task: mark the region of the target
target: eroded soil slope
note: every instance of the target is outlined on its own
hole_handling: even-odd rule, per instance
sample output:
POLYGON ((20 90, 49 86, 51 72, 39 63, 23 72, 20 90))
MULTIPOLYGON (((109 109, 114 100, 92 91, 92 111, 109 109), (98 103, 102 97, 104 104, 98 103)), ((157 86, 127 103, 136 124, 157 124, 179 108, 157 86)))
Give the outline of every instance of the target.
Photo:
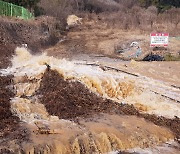
POLYGON ((18 122, 18 118, 12 115, 11 111, 10 110, 10 98, 14 96, 14 93, 8 88, 7 88, 11 83, 12 76, 6 76, 8 77, 0 76, 0 107, 0 120, 1 122, 0 127, 1 137, 5 136, 12 132, 16 129, 18 122))
POLYGON ((95 116, 97 114, 101 113, 105 113, 123 115, 135 115, 146 119, 160 126, 164 126, 170 128, 176 135, 178 139, 180 135, 180 125, 179 127, 180 120, 179 118, 169 119, 162 117, 158 117, 154 115, 142 114, 131 105, 125 104, 120 104, 107 99, 104 99, 91 92, 81 83, 77 81, 69 81, 64 80, 62 76, 58 72, 51 70, 47 70, 45 73, 41 82, 41 85, 37 93, 41 95, 40 102, 44 104, 49 114, 58 116, 59 118, 76 120, 80 117, 86 118, 95 116))
POLYGON ((50 70, 44 74, 39 90, 39 94, 43 96, 40 101, 45 105, 48 111, 51 115, 58 115, 60 119, 61 118, 66 119, 74 119, 78 117, 83 117, 85 118, 100 113, 114 113, 128 115, 137 115, 139 114, 137 110, 132 106, 125 105, 121 105, 118 103, 111 101, 113 100, 104 99, 94 93, 93 93, 81 83, 77 81, 65 81, 62 76, 60 76, 58 72, 50 70))
POLYGON ((0 60, 0 68, 6 67, 8 66, 10 61, 9 61, 14 51, 17 46, 21 46, 23 44, 27 44, 29 48, 33 51, 37 53, 38 52, 43 48, 47 48, 48 46, 53 45, 57 42, 58 42, 58 38, 60 34, 60 30, 61 31, 59 27, 58 28, 55 26, 59 24, 54 18, 50 17, 41 17, 34 20, 30 20, 26 21, 18 19, 2 17, 0 17, 0 55, 1 53, 0 60))

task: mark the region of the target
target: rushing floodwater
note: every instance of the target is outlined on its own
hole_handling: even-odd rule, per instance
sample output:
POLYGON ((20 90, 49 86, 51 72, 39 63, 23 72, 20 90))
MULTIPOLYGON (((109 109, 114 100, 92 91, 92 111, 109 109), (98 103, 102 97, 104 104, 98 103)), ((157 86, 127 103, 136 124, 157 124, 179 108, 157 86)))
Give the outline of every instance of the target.
MULTIPOLYGON (((150 85, 157 87, 157 83, 153 80, 139 80, 129 75, 122 73, 118 73, 111 71, 104 72, 101 68, 97 67, 76 64, 72 61, 68 61, 64 59, 57 59, 53 57, 50 57, 45 54, 39 55, 31 55, 25 48, 16 48, 16 54, 12 60, 12 67, 1 71, 2 74, 14 74, 14 87, 16 91, 16 96, 12 98, 11 105, 12 112, 20 118, 21 120, 30 124, 30 129, 32 133, 37 125, 46 126, 50 127, 52 134, 63 134, 64 137, 58 135, 52 136, 49 139, 46 144, 50 144, 60 151, 69 151, 69 146, 76 153, 81 153, 82 143, 85 151, 91 150, 93 146, 95 152, 106 152, 118 149, 124 150, 138 147, 143 148, 166 142, 170 139, 173 139, 173 135, 168 130, 156 126, 147 122, 143 119, 135 117, 110 115, 105 115, 93 122, 87 122, 82 119, 80 122, 84 127, 79 126, 72 122, 66 120, 60 119, 56 116, 52 116, 48 114, 43 104, 39 101, 37 97, 32 95, 39 89, 42 76, 48 65, 54 70, 57 70, 65 79, 78 80, 93 92, 102 97, 111 99, 121 103, 133 104, 138 109, 142 112, 152 114, 160 115, 169 118, 176 116, 180 117, 180 104, 174 102, 166 99, 152 92, 149 88, 150 85), (74 138, 72 146, 69 142, 70 138, 74 138), (27 96, 22 98, 21 96, 27 96)), ((41 136, 37 139, 36 135, 32 135, 33 144, 43 144, 47 137, 41 136)))
POLYGON ((66 79, 78 80, 84 84, 92 91, 98 94, 103 97, 108 98, 120 102, 132 104, 140 110, 140 111, 152 114, 160 115, 169 118, 174 118, 174 116, 180 117, 180 103, 176 103, 170 100, 168 100, 158 95, 150 90, 154 87, 154 91, 163 92, 166 90, 167 94, 169 92, 172 96, 177 94, 172 92, 171 88, 159 83, 152 79, 138 79, 132 76, 122 73, 118 73, 111 71, 105 72, 98 67, 89 66, 81 65, 74 64, 73 61, 68 61, 64 59, 57 59, 53 57, 49 57, 45 54, 39 55, 31 55, 26 49, 22 48, 16 48, 16 55, 12 60, 13 67, 1 71, 2 73, 7 74, 14 74, 15 78, 15 85, 17 92, 17 97, 12 101, 14 102, 22 95, 31 96, 39 87, 40 82, 43 74, 47 68, 45 64, 50 65, 51 69, 57 70, 66 79), (33 82, 26 82, 26 80, 30 80, 33 82))

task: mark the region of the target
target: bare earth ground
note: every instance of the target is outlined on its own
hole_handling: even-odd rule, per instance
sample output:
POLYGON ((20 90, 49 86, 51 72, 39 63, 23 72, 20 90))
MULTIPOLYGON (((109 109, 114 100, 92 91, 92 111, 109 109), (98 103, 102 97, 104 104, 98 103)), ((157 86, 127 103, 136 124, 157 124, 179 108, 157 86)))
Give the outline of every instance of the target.
MULTIPOLYGON (((53 47, 52 52, 50 48, 47 53, 58 56, 65 54, 70 54, 68 55, 80 53, 98 54, 102 54, 106 55, 110 57, 123 57, 115 52, 116 48, 119 49, 124 49, 128 48, 130 44, 134 41, 137 41, 142 49, 143 54, 138 58, 140 59, 144 57, 146 55, 151 52, 156 53, 162 55, 168 52, 172 53, 176 55, 179 52, 180 44, 178 39, 174 37, 170 37, 169 43, 169 47, 165 50, 161 50, 153 51, 153 50, 150 46, 150 36, 149 32, 143 32, 135 30, 124 31, 120 29, 116 28, 112 28, 108 27, 106 23, 100 21, 87 19, 84 19, 84 23, 83 24, 73 28, 69 30, 66 37, 63 39, 53 47)), ((126 52, 130 54, 132 49, 129 49, 131 50, 126 52)), ((128 56, 125 53, 124 57, 128 56)))
MULTIPOLYGON (((94 63, 98 62, 126 70, 132 72, 155 79, 164 81, 174 85, 180 88, 180 68, 179 61, 173 62, 174 61, 168 62, 144 62, 140 61, 135 64, 128 61, 122 61, 122 55, 115 53, 115 47, 118 46, 124 48, 128 48, 132 41, 136 41, 139 43, 142 49, 143 53, 138 59, 143 59, 147 54, 151 53, 163 55, 167 53, 171 53, 177 55, 180 49, 180 41, 174 37, 170 37, 169 44, 167 50, 161 50, 153 51, 150 45, 150 38, 149 33, 143 33, 136 31, 123 31, 120 29, 115 29, 107 28, 107 24, 96 21, 85 20, 83 25, 74 28, 69 31, 66 37, 61 40, 54 46, 45 51, 51 56, 60 57, 64 57, 70 59, 88 61, 94 62, 94 63), (114 59, 109 60, 105 60, 106 58, 103 58, 103 55, 114 58, 114 59), (104 63, 104 59, 106 62, 104 63)), ((131 54, 132 50, 126 52, 131 54)), ((123 57, 128 57, 125 53, 123 57)))
MULTIPOLYGON (((37 93, 39 95, 41 95, 41 103, 44 104, 49 114, 58 116, 60 118, 73 120, 77 124, 84 127, 90 131, 98 133, 105 131, 112 131, 112 128, 107 127, 113 123, 116 128, 115 132, 119 130, 118 126, 115 126, 119 121, 120 124, 122 115, 135 116, 128 119, 134 118, 138 121, 139 117, 142 124, 140 134, 143 130, 153 131, 149 129, 153 122, 156 129, 156 125, 161 126, 165 135, 167 130, 168 138, 173 138, 169 130, 171 130, 176 139, 179 139, 180 134, 179 118, 177 117, 171 120, 163 117, 158 117, 154 115, 142 114, 131 105, 127 105, 119 104, 107 99, 105 100, 91 92, 80 83, 66 81, 55 71, 47 70, 42 78, 41 85, 37 93), (149 123, 148 128, 144 129, 143 126, 146 122, 149 123), (148 120, 142 123, 141 118, 148 120), (104 131, 100 128, 108 128, 104 131), (113 119, 117 119, 116 123, 113 119), (97 127, 91 127, 97 125, 97 127)), ((121 57, 114 52, 114 46, 121 44, 125 46, 133 41, 139 41, 144 54, 140 58, 150 52, 149 43, 149 35, 147 34, 142 35, 138 32, 126 32, 116 29, 107 29, 106 24, 98 23, 94 21, 86 21, 84 25, 82 26, 71 29, 63 39, 54 46, 45 50, 48 54, 48 55, 60 58, 66 58, 70 60, 76 60, 110 66, 130 72, 162 81, 169 85, 180 86, 180 71, 179 62, 143 62, 123 61, 119 59, 121 57)), ((36 145, 43 143, 42 141, 47 139, 50 137, 46 137, 42 134, 36 134, 32 131, 36 130, 25 124, 20 124, 18 118, 12 115, 10 108, 10 98, 14 96, 13 90, 8 87, 14 83, 10 82, 12 77, 1 77, 0 79, 1 88, 0 95, 2 100, 0 105, 0 109, 3 114, 0 117, 3 123, 0 126, 1 135, 0 142, 5 147, 1 151, 8 151, 8 147, 5 146, 6 144, 10 147, 12 147, 17 150, 17 148, 23 148, 19 146, 15 147, 16 144, 20 145, 22 141, 24 145, 29 139, 35 143, 34 147, 35 151, 46 149, 44 145, 40 147, 36 145), (14 147, 10 145, 10 140, 13 140, 14 147), (36 141, 37 136, 41 138, 39 141, 36 141), (21 134, 17 133, 17 130, 21 130, 21 134), (29 137, 29 132, 31 132, 31 137, 29 137)), ((1 47, 0 52, 2 53, 0 57, 5 62, 1 61, 1 68, 7 67, 10 63, 10 58, 16 45, 28 42, 20 40, 16 43, 13 42, 16 37, 9 39, 10 35, 7 37, 1 35, 1 37, 6 38, 4 42, 0 42, 1 47), (13 47, 9 48, 11 43, 13 47)), ((180 44, 176 39, 172 38, 170 42, 169 50, 175 54, 179 51, 180 44)), ((85 139, 78 138, 78 143, 81 153, 91 150, 95 152, 96 149, 88 149, 81 147, 81 141, 85 139)), ((63 135, 68 135, 68 131, 76 130, 73 125, 71 130, 70 128, 61 129, 67 132, 63 135)), ((44 33, 42 34, 38 34, 39 40, 47 34, 44 33)), ((30 46, 33 45, 36 39, 35 38, 30 41, 30 46)), ((52 135, 52 139, 58 140, 57 136, 52 135)), ((161 129, 157 128, 157 132, 161 133, 161 129)), ((28 145, 27 151, 31 151, 28 148, 33 146, 28 145)), ((12 28, 8 26, 1 24, 1 26, 12 28)), ((40 33, 40 30, 35 29, 35 31, 40 33)), ((24 34, 17 32, 19 36, 24 34)), ((3 27, 1 33, 5 32, 3 27)), ((4 34, 9 33, 8 29, 4 34)), ((76 152, 76 145, 74 150, 76 152)), ((39 47, 42 48, 43 44, 39 47)), ((135 131, 138 128, 134 128, 135 131)), ((118 145, 114 145, 115 148, 118 145)))

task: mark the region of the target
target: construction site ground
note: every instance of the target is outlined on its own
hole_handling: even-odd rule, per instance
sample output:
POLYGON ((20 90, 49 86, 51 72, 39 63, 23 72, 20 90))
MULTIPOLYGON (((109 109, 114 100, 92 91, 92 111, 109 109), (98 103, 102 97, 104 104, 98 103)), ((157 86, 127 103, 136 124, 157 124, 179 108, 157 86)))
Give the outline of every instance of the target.
MULTIPOLYGON (((108 99, 103 98, 89 89, 78 81, 71 82, 63 78, 56 70, 51 69, 51 63, 46 63, 47 68, 41 79, 40 86, 33 95, 21 95, 20 98, 24 99, 28 99, 34 96, 38 96, 39 100, 45 107, 49 115, 57 116, 59 119, 70 120, 76 124, 70 124, 64 120, 61 125, 51 122, 49 124, 50 129, 42 130, 45 126, 32 125, 21 120, 19 116, 12 114, 11 99, 17 95, 14 87, 16 83, 14 79, 14 75, 0 76, 0 97, 1 95, 0 110, 1 114, 0 119, 2 122, 0 125, 0 148, 2 153, 33 152, 50 152, 64 151, 69 152, 68 146, 72 146, 69 151, 76 153, 82 153, 108 151, 121 147, 123 151, 135 146, 150 147, 155 147, 154 142, 158 145, 173 138, 178 144, 180 134, 179 117, 175 115, 172 119, 142 112, 141 107, 121 103, 108 99), (154 143, 148 143, 149 138, 148 134, 154 134, 159 135, 159 139, 153 139, 154 143), (131 139, 132 145, 128 145, 127 137, 135 137, 135 140, 131 139), (119 136, 121 136, 124 144, 120 145, 119 136), (123 137, 120 130, 128 132, 123 137), (135 130, 139 134, 139 138, 134 136, 135 130), (132 131, 128 126, 133 123, 132 131), (144 136, 145 142, 140 143, 144 136), (110 135, 109 131, 117 135, 110 135), (104 147, 100 143, 106 143, 104 147), (70 139, 70 143, 67 143, 67 140, 70 139), (47 139, 47 143, 43 142, 47 139), (122 125, 117 125, 122 122, 122 125), (51 133, 51 126, 53 131, 51 133)), ((110 28, 107 23, 93 19, 84 19, 82 24, 71 28, 61 34, 53 31, 54 27, 50 22, 57 23, 53 18, 45 17, 27 22, 19 19, 13 19, 1 18, 0 33, 1 34, 0 41, 0 68, 5 69, 12 66, 12 58, 15 53, 15 48, 23 44, 27 44, 32 55, 39 55, 46 52, 49 57, 52 56, 58 59, 65 59, 77 65, 87 66, 91 66, 96 69, 100 69, 108 74, 108 72, 113 74, 120 73, 132 76, 135 81, 137 80, 139 84, 145 84, 149 90, 165 99, 172 101, 174 103, 180 103, 180 61, 159 61, 149 62, 141 61, 146 55, 152 52, 156 54, 163 55, 166 53, 179 54, 180 45, 180 41, 174 37, 170 37, 169 47, 166 49, 154 51, 150 47, 150 38, 149 33, 133 30, 126 31, 116 28, 110 28), (126 54, 120 54, 116 53, 116 49, 127 48, 133 41, 137 41, 140 45, 142 50, 142 55, 136 59, 129 59, 126 54)), ((177 153, 180 149, 179 145, 171 145, 172 153, 177 153)), ((22 82, 32 83, 37 81, 23 80, 22 82)), ((20 109, 24 112, 23 108, 20 109)))

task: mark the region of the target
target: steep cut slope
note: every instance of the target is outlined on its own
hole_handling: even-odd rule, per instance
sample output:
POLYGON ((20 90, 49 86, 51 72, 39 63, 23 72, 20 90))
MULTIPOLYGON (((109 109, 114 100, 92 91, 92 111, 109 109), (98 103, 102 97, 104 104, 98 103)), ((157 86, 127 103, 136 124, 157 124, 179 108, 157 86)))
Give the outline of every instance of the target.
POLYGON ((57 29, 57 28, 59 24, 54 18, 50 17, 41 17, 39 18, 26 21, 14 18, 0 17, 0 55, 1 53, 0 60, 0 68, 6 67, 8 66, 10 61, 9 60, 12 56, 13 53, 14 55, 14 51, 17 46, 21 46, 23 44, 27 44, 29 49, 34 49, 31 51, 38 52, 43 48, 46 48, 51 45, 54 45, 57 41, 58 43, 58 38, 60 35, 60 29, 57 29))

